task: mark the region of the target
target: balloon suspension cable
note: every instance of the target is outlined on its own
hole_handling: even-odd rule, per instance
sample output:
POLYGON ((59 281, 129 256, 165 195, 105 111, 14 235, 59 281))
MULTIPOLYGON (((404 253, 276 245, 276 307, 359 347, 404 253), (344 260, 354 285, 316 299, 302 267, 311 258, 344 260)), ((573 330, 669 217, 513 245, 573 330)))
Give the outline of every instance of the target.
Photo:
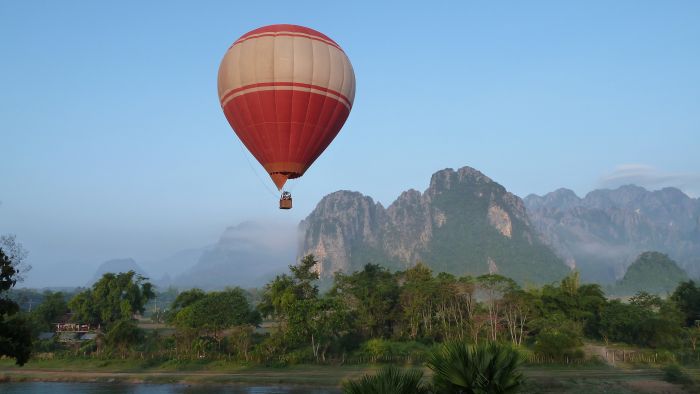
POLYGON ((285 185, 288 192, 290 192, 290 194, 294 190, 301 180, 301 178, 295 178, 293 179, 288 179, 285 185))
POLYGON ((248 156, 249 153, 245 150, 242 142, 239 139, 238 142, 244 157, 245 157, 246 161, 251 169, 265 189, 273 196, 277 199, 278 193, 271 189, 267 183, 261 177, 256 169, 251 162, 248 156))

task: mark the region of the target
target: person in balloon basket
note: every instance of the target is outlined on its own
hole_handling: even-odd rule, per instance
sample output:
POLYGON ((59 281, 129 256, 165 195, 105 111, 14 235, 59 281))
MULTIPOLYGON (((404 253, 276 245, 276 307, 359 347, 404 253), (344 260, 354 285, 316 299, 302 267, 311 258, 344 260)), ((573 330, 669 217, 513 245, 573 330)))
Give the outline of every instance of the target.
POLYGON ((291 193, 287 192, 288 191, 283 191, 281 196, 280 199, 280 209, 291 209, 292 207, 292 198, 291 193))

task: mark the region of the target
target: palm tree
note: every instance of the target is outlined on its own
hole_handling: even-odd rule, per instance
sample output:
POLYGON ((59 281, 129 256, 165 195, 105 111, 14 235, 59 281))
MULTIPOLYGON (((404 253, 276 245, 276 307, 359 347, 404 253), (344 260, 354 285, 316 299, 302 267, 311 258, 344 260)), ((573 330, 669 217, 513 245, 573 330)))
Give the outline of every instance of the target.
POLYGON ((428 367, 434 372, 433 381, 435 393, 483 394, 504 394, 517 392, 523 382, 523 374, 518 370, 522 362, 520 355, 510 346, 493 342, 476 345, 472 346, 462 342, 451 342, 445 344, 431 356, 428 362, 428 367))
POLYGON ((381 369, 376 375, 365 375, 358 380, 343 382, 343 394, 429 394, 431 392, 428 386, 422 383, 423 372, 419 370, 411 370, 405 371, 395 367, 392 366, 381 369))

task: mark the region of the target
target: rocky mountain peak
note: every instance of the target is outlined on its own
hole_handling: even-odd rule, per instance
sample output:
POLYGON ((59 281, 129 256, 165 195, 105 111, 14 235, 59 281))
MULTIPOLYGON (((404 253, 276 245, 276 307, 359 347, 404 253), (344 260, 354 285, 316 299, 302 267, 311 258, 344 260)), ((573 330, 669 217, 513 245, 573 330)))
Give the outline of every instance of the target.
POLYGON ((452 189, 455 184, 464 183, 475 185, 482 184, 493 183, 492 179, 486 176, 479 171, 471 167, 466 166, 456 170, 449 168, 444 169, 437 172, 432 175, 428 192, 438 192, 452 189))
POLYGON ((528 195, 524 200, 527 207, 534 207, 541 208, 542 206, 546 206, 551 209, 561 210, 562 209, 568 209, 580 205, 581 199, 572 190, 565 188, 561 188, 541 196, 533 194, 528 195))
POLYGON ((586 195, 584 199, 588 206, 607 206, 611 205, 622 206, 637 202, 646 197, 648 193, 646 189, 635 185, 624 185, 614 189, 600 189, 592 191, 586 195))
POLYGON ((497 266, 500 272, 518 279, 538 282, 565 274, 567 270, 563 263, 541 242, 531 229, 523 201, 482 173, 470 167, 455 169, 444 169, 432 175, 429 187, 422 193, 416 190, 407 190, 385 209, 370 198, 359 193, 342 191, 333 193, 323 198, 316 208, 300 225, 303 236, 301 254, 313 253, 320 259, 320 275, 328 276, 337 271, 352 272, 369 262, 380 263, 394 269, 404 269, 421 260, 435 270, 461 274, 483 274, 497 266))

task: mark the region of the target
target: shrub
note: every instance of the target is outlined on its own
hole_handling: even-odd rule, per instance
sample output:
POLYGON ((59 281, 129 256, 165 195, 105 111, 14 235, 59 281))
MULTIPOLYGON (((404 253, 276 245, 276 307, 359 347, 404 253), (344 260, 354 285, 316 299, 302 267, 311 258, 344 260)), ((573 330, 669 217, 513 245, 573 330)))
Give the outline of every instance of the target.
POLYGON ((534 349, 536 353, 556 359, 563 359, 564 357, 575 358, 583 358, 584 354, 579 348, 582 343, 581 339, 574 331, 566 330, 548 330, 540 332, 536 337, 534 349))
POLYGON ((678 384, 683 384, 685 385, 693 383, 692 378, 683 371, 679 365, 675 364, 670 364, 663 368, 664 376, 664 380, 671 383, 678 384))
POLYGON ((428 394, 431 392, 429 387, 422 382, 423 372, 419 370, 402 370, 395 367, 391 366, 382 369, 375 375, 365 375, 360 379, 343 383, 343 392, 346 394, 428 394))
POLYGON ((361 356, 369 358, 372 362, 376 362, 379 360, 383 360, 387 359, 392 356, 390 342, 386 340, 382 339, 370 339, 362 344, 360 348, 360 352, 361 356))
POLYGON ((471 345, 461 342, 451 342, 445 344, 431 356, 428 362, 428 367, 434 372, 433 383, 436 392, 443 393, 477 393, 481 394, 512 393, 517 392, 524 380, 523 375, 519 370, 522 360, 518 352, 508 345, 496 343, 482 343, 478 345, 471 345))
POLYGON ((422 343, 413 341, 407 342, 397 342, 381 339, 371 339, 361 344, 359 351, 355 354, 363 358, 369 359, 370 362, 395 361, 395 358, 398 357, 407 359, 409 357, 415 361, 423 361, 430 353, 431 347, 422 343))
POLYGON ((304 347, 289 352, 281 357, 285 361, 287 365, 292 365, 299 364, 307 362, 311 362, 315 360, 312 348, 310 347, 304 347))

